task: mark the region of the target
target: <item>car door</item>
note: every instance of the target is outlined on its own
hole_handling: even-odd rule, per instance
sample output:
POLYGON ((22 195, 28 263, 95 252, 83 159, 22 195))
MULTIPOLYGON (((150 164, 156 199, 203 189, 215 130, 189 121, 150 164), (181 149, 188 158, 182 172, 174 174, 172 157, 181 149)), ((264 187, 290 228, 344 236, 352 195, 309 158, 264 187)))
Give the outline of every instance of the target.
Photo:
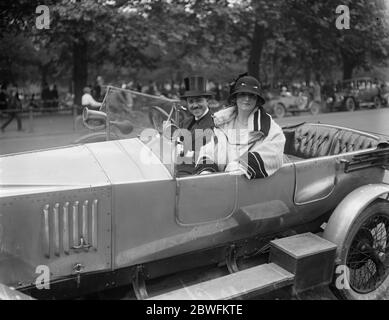
POLYGON ((202 224, 225 219, 231 216, 236 208, 237 194, 237 176, 232 174, 223 172, 204 175, 189 176, 176 179, 177 186, 176 205, 176 219, 179 224, 188 225, 202 224))
POLYGON ((324 157, 322 158, 315 158, 295 163, 296 179, 294 199, 295 204, 300 205, 309 203, 324 199, 332 193, 335 187, 336 179, 336 161, 324 157))

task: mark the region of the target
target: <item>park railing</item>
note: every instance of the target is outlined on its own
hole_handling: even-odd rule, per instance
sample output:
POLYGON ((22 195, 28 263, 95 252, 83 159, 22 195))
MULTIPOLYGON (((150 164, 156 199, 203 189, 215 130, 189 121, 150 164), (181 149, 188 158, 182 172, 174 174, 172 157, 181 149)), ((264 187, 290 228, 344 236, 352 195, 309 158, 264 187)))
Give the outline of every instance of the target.
POLYGON ((76 131, 77 127, 77 118, 80 112, 80 107, 75 104, 68 104, 63 101, 59 100, 34 100, 27 103, 22 102, 21 107, 17 108, 12 108, 0 109, 0 117, 6 119, 11 115, 16 113, 19 117, 28 118, 28 132, 34 132, 34 120, 38 117, 46 116, 63 115, 71 115, 73 119, 73 131, 76 131))

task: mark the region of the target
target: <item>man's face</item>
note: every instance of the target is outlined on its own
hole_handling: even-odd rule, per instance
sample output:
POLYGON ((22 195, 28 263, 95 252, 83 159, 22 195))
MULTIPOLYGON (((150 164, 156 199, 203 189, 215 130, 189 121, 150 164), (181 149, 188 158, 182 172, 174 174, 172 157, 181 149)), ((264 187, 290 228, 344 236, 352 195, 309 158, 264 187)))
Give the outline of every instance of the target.
POLYGON ((203 97, 191 97, 187 98, 188 109, 190 113, 194 116, 198 118, 202 116, 206 111, 208 107, 208 102, 207 98, 203 97))

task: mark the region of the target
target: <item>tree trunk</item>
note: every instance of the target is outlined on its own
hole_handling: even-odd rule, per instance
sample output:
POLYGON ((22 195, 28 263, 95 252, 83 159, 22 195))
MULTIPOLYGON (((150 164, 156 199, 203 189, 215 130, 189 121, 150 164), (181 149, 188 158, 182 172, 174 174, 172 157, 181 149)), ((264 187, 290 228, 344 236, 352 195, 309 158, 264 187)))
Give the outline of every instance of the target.
POLYGON ((341 53, 343 64, 343 80, 351 79, 352 77, 353 71, 355 67, 355 63, 353 57, 345 51, 342 50, 341 53))
POLYGON ((262 50, 264 46, 264 44, 266 40, 265 32, 265 28, 261 25, 257 23, 255 24, 254 33, 252 39, 250 54, 248 62, 248 73, 259 80, 259 70, 261 58, 262 50))
POLYGON ((309 86, 309 85, 311 81, 311 68, 308 66, 307 65, 304 69, 304 79, 307 86, 309 86))
POLYGON ((87 44, 86 40, 81 37, 73 42, 73 77, 75 100, 75 104, 81 105, 81 100, 83 89, 87 84, 88 71, 87 60, 87 44))
POLYGON ((350 79, 352 78, 353 71, 354 67, 352 63, 348 62, 346 58, 346 60, 343 59, 343 80, 350 79))
POLYGON ((47 64, 42 64, 40 65, 41 81, 42 85, 49 82, 47 82, 48 69, 49 65, 47 64))

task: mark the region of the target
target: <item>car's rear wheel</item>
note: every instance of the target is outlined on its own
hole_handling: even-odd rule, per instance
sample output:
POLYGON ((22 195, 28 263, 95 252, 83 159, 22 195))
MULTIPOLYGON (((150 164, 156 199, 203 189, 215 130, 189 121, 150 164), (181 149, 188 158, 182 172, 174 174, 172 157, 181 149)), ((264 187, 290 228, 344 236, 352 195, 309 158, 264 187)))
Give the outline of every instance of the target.
POLYGON ((374 100, 374 108, 379 109, 382 107, 382 102, 380 97, 379 96, 375 96, 373 102, 374 100))
POLYGON ((320 113, 320 106, 317 102, 313 101, 310 106, 310 111, 312 115, 316 115, 320 113))
POLYGON ((274 108, 274 113, 277 119, 278 118, 283 118, 285 116, 286 112, 284 105, 280 103, 277 103, 274 108))
POLYGON ((348 97, 345 102, 345 107, 347 111, 355 111, 356 106, 355 101, 353 98, 349 97, 348 97))
MULTIPOLYGON (((344 287, 339 287, 339 283, 335 282, 338 291, 341 296, 346 299, 357 300, 366 300, 389 299, 389 202, 384 200, 378 199, 370 205, 362 212, 351 226, 349 230, 344 231, 348 233, 342 247, 340 259, 340 265, 347 267, 346 281, 344 287)), ((338 273, 335 278, 340 276, 338 273)))

